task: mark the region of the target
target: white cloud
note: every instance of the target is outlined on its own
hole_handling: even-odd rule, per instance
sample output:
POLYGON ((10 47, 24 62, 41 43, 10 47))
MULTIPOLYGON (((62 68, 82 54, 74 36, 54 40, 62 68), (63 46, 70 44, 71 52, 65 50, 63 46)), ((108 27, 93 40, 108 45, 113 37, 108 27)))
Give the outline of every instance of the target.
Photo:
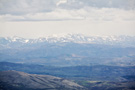
POLYGON ((81 9, 85 7, 89 7, 104 8, 113 8, 130 9, 134 9, 135 7, 135 0, 0 0, 0 14, 10 14, 17 15, 28 14, 33 13, 31 14, 40 13, 44 13, 52 11, 59 8, 66 9, 66 10, 71 9, 69 10, 77 9, 81 9))
POLYGON ((135 0, 123 0, 125 1, 119 0, 102 0, 102 2, 101 2, 98 0, 11 0, 0 0, 0 21, 25 21, 35 21, 58 20, 76 20, 85 19, 93 21, 112 21, 116 20, 121 21, 135 21, 135 10, 133 9, 128 9, 128 7, 133 8, 134 8, 135 2, 135 0), (124 8, 127 7, 127 10, 124 8), (116 2, 118 3, 113 3, 116 2), (116 4, 116 8, 115 6, 116 4), (124 9, 121 9, 122 8, 124 9))
POLYGON ((82 8, 86 6, 90 7, 105 8, 114 8, 129 9, 135 9, 135 0, 68 0, 67 3, 63 3, 60 5, 58 5, 62 8, 69 9, 78 9, 82 8))
POLYGON ((4 15, 0 15, 0 21, 8 21, 21 20, 25 20, 24 16, 19 16, 8 14, 4 15))
POLYGON ((19 15, 32 13, 47 12, 52 11, 55 7, 56 9, 56 2, 57 4, 58 0, 0 0, 0 14, 8 14, 19 15))
POLYGON ((74 10, 69 10, 58 8, 57 8, 54 10, 50 12, 46 12, 36 13, 31 13, 23 15, 14 15, 8 14, 4 15, 0 15, 0 20, 3 21, 1 20, 12 21, 39 21, 56 20, 80 20, 84 19, 92 21, 135 21, 135 10, 127 10, 112 8, 96 8, 90 7, 86 7, 84 8, 75 10, 73 9, 74 10))
POLYGON ((94 35, 123 35, 135 35, 135 29, 134 31, 135 25, 135 0, 0 0, 0 32, 1 30, 0 36, 15 36, 13 35, 28 37, 38 37, 50 34, 69 33, 82 33, 94 35), (7 22, 2 22, 5 21, 7 22), (21 22, 24 21, 26 22, 21 22))
POLYGON ((58 6, 61 4, 63 4, 67 3, 67 0, 61 0, 55 4, 58 6))

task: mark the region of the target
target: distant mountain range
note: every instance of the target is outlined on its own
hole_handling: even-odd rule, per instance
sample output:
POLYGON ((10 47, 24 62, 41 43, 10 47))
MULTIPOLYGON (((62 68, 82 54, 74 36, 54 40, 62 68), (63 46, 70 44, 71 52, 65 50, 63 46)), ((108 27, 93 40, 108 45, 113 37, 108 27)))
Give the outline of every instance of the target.
POLYGON ((33 63, 46 65, 57 66, 67 66, 90 65, 107 65, 126 66, 134 66, 135 64, 135 59, 134 61, 135 55, 135 37, 127 36, 106 36, 102 37, 96 36, 88 36, 80 34, 70 34, 66 35, 63 35, 59 36, 55 35, 42 38, 34 39, 26 39, 18 37, 14 37, 10 38, 9 37, 5 38, 4 37, 0 38, 0 61, 14 62, 17 63, 33 63))
POLYGON ((36 43, 65 43, 69 42, 76 43, 82 43, 97 44, 113 45, 118 45, 128 47, 135 47, 135 36, 123 36, 125 35, 121 36, 91 36, 80 34, 68 34, 66 35, 55 35, 43 37, 36 39, 27 39, 15 36, 13 37, 5 37, 7 38, 1 37, 0 40, 0 45, 5 45, 13 43, 31 44, 36 43))
POLYGON ((27 39, 19 37, 0 37, 0 72, 0 85, 0 89, 5 90, 9 90, 9 88, 12 90, 44 90, 42 89, 49 90, 47 89, 56 90, 84 90, 83 85, 91 90, 119 90, 121 89, 134 90, 135 70, 135 37, 129 36, 90 36, 79 34, 70 34, 64 35, 59 36, 55 35, 41 38, 33 39, 27 39), (80 85, 64 79, 63 78, 74 80, 80 84, 80 85), (16 71, 6 71, 8 70, 18 70, 16 71), (113 82, 105 82, 107 81, 115 81, 113 82), (41 75, 34 75, 36 74, 43 74, 41 75), (47 75, 54 75, 52 76, 45 76, 47 75), (21 70, 23 72, 17 72, 21 70), (26 74, 30 72, 32 74, 26 74), (54 76, 59 76, 57 77, 52 77, 54 76), (62 77, 62 78, 58 78, 58 77, 62 77))

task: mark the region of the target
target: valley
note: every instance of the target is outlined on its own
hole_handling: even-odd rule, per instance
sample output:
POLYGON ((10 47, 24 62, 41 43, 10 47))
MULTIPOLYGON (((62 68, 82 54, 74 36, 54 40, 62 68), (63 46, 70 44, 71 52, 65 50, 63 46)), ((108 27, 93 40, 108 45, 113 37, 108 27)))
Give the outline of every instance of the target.
MULTIPOLYGON (((123 36, 116 37, 116 36, 97 37, 79 35, 80 34, 73 35, 69 34, 71 35, 56 37, 57 36, 34 39, 27 39, 18 37, 8 38, 0 38, 0 71, 3 72, 20 73, 18 72, 27 73, 29 78, 29 74, 35 75, 47 75, 56 77, 71 81, 81 86, 83 88, 77 89, 79 88, 74 88, 68 87, 63 89, 63 87, 59 86, 59 88, 54 87, 54 83, 52 82, 48 83, 48 85, 52 85, 47 89, 45 86, 44 89, 36 87, 34 88, 28 88, 32 86, 30 84, 30 86, 25 83, 21 83, 20 81, 20 84, 15 83, 15 87, 9 84, 2 82, 0 83, 2 90, 8 90, 8 88, 12 88, 18 90, 58 90, 95 90, 133 90, 135 89, 134 84, 135 86, 135 45, 135 37, 123 36)), ((32 83, 36 83, 37 86, 37 82, 45 84, 47 85, 46 81, 43 83, 41 79, 41 81, 36 81, 38 80, 34 75, 32 83)), ((15 82, 21 77, 26 78, 22 76, 18 77, 19 78, 15 79, 14 77, 15 82)), ((3 77, 2 76, 1 80, 5 78, 3 77)), ((27 82, 31 82, 31 78, 30 81, 27 82)), ((7 78, 9 77, 4 77, 7 78)))

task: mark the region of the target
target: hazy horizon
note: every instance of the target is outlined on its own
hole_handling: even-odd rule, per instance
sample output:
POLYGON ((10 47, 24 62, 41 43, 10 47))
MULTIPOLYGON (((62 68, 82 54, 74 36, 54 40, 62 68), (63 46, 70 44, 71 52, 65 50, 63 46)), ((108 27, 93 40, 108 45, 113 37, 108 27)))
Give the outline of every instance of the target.
POLYGON ((95 0, 96 1, 88 0, 37 0, 15 0, 11 1, 7 0, 0 0, 0 37, 8 37, 17 36, 27 38, 35 38, 42 37, 55 34, 59 34, 78 33, 90 35, 97 35, 101 36, 112 35, 118 35, 116 36, 122 35, 135 36, 135 1, 133 0, 99 0, 101 1, 95 0))

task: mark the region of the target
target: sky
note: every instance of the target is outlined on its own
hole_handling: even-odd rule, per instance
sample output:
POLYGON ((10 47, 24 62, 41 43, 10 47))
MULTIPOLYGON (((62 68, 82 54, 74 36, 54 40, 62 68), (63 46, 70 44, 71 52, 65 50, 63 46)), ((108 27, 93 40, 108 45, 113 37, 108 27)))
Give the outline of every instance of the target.
POLYGON ((42 37, 50 35, 58 34, 74 33, 78 33, 90 35, 124 35, 135 36, 135 0, 0 0, 0 37, 8 37, 17 36, 27 38, 35 38, 42 37))

